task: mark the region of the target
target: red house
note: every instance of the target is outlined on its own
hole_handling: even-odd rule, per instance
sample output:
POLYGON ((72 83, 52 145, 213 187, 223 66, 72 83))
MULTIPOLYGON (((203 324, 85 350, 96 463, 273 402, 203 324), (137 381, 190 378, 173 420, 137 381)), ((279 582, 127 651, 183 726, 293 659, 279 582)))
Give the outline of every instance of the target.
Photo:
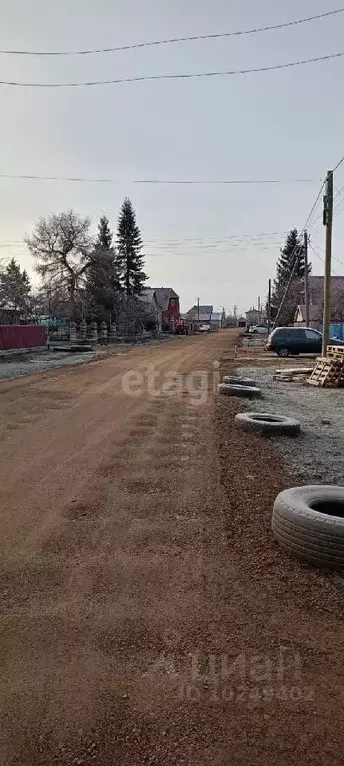
POLYGON ((178 294, 171 288, 166 288, 162 287, 160 288, 153 288, 155 293, 157 304, 161 310, 162 326, 164 330, 167 326, 173 331, 176 323, 180 316, 180 306, 178 294))

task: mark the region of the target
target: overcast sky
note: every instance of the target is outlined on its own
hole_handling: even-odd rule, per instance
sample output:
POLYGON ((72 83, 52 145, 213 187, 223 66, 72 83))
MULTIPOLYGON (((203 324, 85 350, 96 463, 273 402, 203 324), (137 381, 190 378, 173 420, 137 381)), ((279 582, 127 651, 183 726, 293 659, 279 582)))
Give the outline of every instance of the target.
MULTIPOLYGON (((116 178, 112 185, 0 179, 0 236, 2 254, 15 256, 32 274, 32 259, 20 242, 39 216, 72 208, 91 216, 95 229, 98 218, 105 211, 115 229, 120 206, 126 194, 132 199, 145 244, 146 268, 151 286, 171 286, 179 293, 184 311, 197 300, 228 310, 235 304, 243 311, 266 294, 268 278, 273 277, 279 248, 288 229, 303 226, 321 183, 238 186, 210 185, 199 186, 139 185, 132 182, 141 179, 319 179, 344 155, 344 108, 342 94, 344 58, 280 71, 234 77, 133 83, 76 89, 38 89, 1 87, 0 168, 2 173, 116 178)), ((164 38, 229 31, 280 23, 340 7, 339 0, 214 0, 63 0, 53 4, 44 0, 1 0, 0 48, 60 50, 106 47, 164 38)), ((184 43, 90 56, 49 58, 45 57, 1 56, 1 80, 64 82, 186 72, 255 68, 344 51, 344 13, 328 19, 263 34, 184 43)), ((335 223, 334 256, 343 261, 344 210, 340 208, 335 223)), ((321 225, 314 227, 313 243, 322 249, 324 233, 321 225)), ((344 163, 334 178, 337 190, 344 186, 344 163)), ((323 262, 311 252, 314 273, 322 274, 323 262)), ((334 260, 334 272, 344 274, 344 266, 334 260)))

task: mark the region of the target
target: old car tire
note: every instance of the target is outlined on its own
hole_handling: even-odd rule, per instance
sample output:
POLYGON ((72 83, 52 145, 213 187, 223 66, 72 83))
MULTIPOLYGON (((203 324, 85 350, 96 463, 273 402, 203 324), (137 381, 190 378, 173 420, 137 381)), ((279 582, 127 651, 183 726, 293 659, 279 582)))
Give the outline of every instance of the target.
POLYGON ((309 562, 316 565, 339 568, 344 568, 344 487, 334 486, 311 485, 289 489, 280 493, 275 500, 272 517, 272 530, 276 539, 283 548, 303 561, 309 562))
POLYGON ((282 357, 283 358, 287 358, 289 355, 289 350, 287 347, 283 346, 278 348, 277 348, 276 352, 278 356, 282 357))
POLYGON ((245 398, 261 398, 262 394, 260 388, 251 386, 235 385, 222 383, 218 385, 218 392, 229 396, 233 396, 245 398))
POLYGON ((268 413, 261 413, 251 412, 249 413, 241 413, 235 416, 235 425, 238 427, 250 432, 254 431, 264 435, 286 435, 294 437, 299 435, 302 426, 298 420, 284 416, 280 416, 268 413))
POLYGON ((257 384, 256 381, 250 378, 242 378, 234 376, 229 376, 229 375, 223 377, 223 383, 233 385, 240 385, 247 386, 256 387, 257 384))

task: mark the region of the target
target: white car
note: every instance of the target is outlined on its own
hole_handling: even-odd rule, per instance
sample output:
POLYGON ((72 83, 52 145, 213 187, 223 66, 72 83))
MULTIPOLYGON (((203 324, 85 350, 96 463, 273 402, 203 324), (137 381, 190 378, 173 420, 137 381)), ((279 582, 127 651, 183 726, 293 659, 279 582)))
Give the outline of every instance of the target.
POLYGON ((249 328, 249 333, 254 334, 268 334, 268 329, 267 325, 261 324, 257 324, 259 325, 255 325, 249 328))
POLYGON ((211 330, 211 325, 209 324, 202 324, 199 328, 199 332, 201 333, 210 332, 211 330))

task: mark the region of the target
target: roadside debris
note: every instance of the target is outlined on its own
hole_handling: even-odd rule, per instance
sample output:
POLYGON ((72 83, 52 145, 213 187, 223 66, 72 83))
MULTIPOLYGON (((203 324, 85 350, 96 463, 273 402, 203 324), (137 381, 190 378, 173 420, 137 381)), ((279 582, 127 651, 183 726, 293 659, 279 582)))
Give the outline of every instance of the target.
POLYGON ((282 416, 264 412, 250 412, 248 413, 240 413, 235 416, 235 425, 247 431, 256 432, 266 436, 290 436, 294 437, 300 435, 301 427, 300 421, 290 417, 282 416))
POLYGON ((308 381, 309 385, 324 388, 333 388, 344 387, 344 348, 333 346, 327 346, 327 357, 318 357, 316 365, 308 381))
POLYGON ((261 389, 255 386, 241 385, 235 385, 223 383, 218 384, 218 392, 225 395, 230 396, 234 396, 244 398, 261 398, 262 394, 261 389))
POLYGON ((313 564, 344 569, 344 487, 328 485, 329 486, 312 485, 301 487, 291 488, 283 491, 278 495, 273 506, 272 525, 273 534, 281 546, 300 559, 313 564))

